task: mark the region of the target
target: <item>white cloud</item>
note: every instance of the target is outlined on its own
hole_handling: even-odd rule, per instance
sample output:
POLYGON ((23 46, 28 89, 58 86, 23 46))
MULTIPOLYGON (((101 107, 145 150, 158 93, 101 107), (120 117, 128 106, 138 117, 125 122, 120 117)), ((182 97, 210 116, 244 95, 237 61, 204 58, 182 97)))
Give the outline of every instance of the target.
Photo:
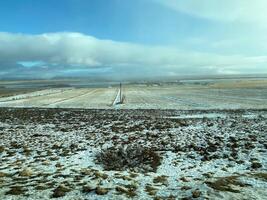
MULTIPOLYGON (((16 64, 23 63, 44 63, 46 72, 54 73, 57 68, 63 71, 68 69, 85 68, 101 68, 105 69, 108 67, 115 71, 119 71, 130 75, 133 71, 136 75, 141 77, 145 73, 151 75, 186 74, 211 74, 222 73, 232 71, 236 73, 259 73, 263 72, 267 73, 267 56, 251 56, 253 57, 238 55, 228 56, 209 53, 205 53, 181 50, 173 48, 158 46, 148 46, 129 43, 118 42, 110 40, 101 40, 94 37, 78 33, 66 33, 53 33, 37 35, 16 34, 6 33, 0 33, 0 70, 2 73, 7 70, 6 63, 16 66, 16 64)), ((38 64, 38 67, 25 67, 25 70, 32 70, 36 73, 40 70, 45 70, 38 64)), ((19 66, 17 71, 12 70, 12 73, 20 73, 23 67, 19 66)))
POLYGON ((267 23, 267 14, 266 10, 267 6, 267 0, 183 0, 185 1, 179 0, 151 0, 157 2, 158 2, 172 9, 199 17, 215 20, 226 21, 250 22, 256 23, 260 23, 263 25, 267 23))

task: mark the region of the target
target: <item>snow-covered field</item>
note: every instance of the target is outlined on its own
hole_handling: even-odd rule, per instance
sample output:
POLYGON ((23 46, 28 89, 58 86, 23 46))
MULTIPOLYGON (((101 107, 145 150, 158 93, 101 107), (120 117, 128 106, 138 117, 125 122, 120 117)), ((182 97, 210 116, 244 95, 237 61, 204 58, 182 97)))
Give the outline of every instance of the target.
POLYGON ((27 94, 22 94, 6 97, 1 98, 1 102, 8 102, 12 101, 25 99, 37 97, 45 96, 49 95, 63 92, 68 89, 64 89, 58 88, 60 89, 47 89, 34 92, 26 93, 27 94))
MULTIPOLYGON (((267 110, 220 110, 198 111, 158 110, 96 110, 74 109, 0 108, 0 199, 48 199, 52 198, 69 199, 183 199, 266 199, 267 193, 267 110), (144 164, 132 165, 141 158, 133 156, 143 148, 147 149, 151 153, 141 156, 145 156, 144 164), (126 150, 116 155, 118 159, 113 159, 114 154, 100 154, 100 152, 111 151, 110 148, 114 150, 130 148, 131 152, 126 150), (107 168, 117 163, 122 159, 123 170, 119 167, 107 168), (103 160, 108 159, 106 165, 98 161, 99 155, 103 160), (157 162, 149 162, 157 160, 151 155, 158 155, 157 162), (135 158, 128 160, 127 156, 135 158)), ((78 95, 83 98, 90 94, 81 91, 78 95)))
POLYGON ((0 98, 0 106, 3 107, 44 107, 53 108, 57 107, 68 108, 110 108, 115 94, 116 94, 116 89, 110 88, 111 89, 101 88, 77 89, 73 88, 69 89, 51 89, 50 94, 45 90, 27 94, 17 95, 16 97, 0 98), (18 95, 21 98, 17 98, 18 95), (37 93, 40 95, 35 95, 37 93))
MULTIPOLYGON (((14 95, 0 98, 0 200, 48 199, 53 198, 81 200, 86 199, 139 199, 143 200, 150 199, 158 200, 169 199, 266 199, 267 193, 267 80, 208 81, 191 81, 175 83, 164 83, 124 84, 122 90, 123 104, 118 104, 118 89, 115 85, 107 86, 67 85, 69 87, 55 88, 34 87, 27 94, 23 88, 19 94, 15 83, 11 82, 16 91, 9 93, 14 95)), ((4 81, 2 90, 8 93, 8 88, 4 81)))
POLYGON ((191 83, 181 84, 177 83, 173 84, 159 84, 149 85, 147 84, 123 85, 122 93, 125 99, 123 104, 114 106, 114 101, 118 93, 118 87, 87 88, 69 88, 65 89, 59 88, 43 90, 31 93, 3 98, 0 98, 0 107, 32 107, 63 108, 97 108, 110 109, 114 108, 129 109, 177 109, 181 110, 208 109, 258 109, 267 108, 267 83, 266 79, 261 81, 236 81, 229 84, 229 81, 203 84, 195 83, 197 84, 191 83))
POLYGON ((266 86, 258 88, 259 87, 247 88, 237 88, 233 87, 229 88, 215 88, 208 86, 184 85, 180 86, 178 85, 148 86, 130 86, 125 88, 126 100, 125 104, 120 107, 125 108, 131 108, 164 109, 190 109, 237 109, 244 108, 242 109, 253 108, 267 108, 267 83, 266 86))

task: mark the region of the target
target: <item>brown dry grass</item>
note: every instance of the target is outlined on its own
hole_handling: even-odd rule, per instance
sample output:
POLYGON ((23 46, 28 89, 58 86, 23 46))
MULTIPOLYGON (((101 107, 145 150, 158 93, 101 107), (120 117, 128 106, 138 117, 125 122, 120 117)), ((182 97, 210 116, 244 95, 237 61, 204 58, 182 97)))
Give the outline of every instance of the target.
POLYGON ((210 85, 210 88, 219 89, 236 88, 236 89, 241 88, 267 88, 267 80, 236 80, 234 81, 230 81, 218 82, 210 85))
POLYGON ((142 172, 146 172, 151 171, 156 172, 157 168, 161 163, 162 158, 158 153, 151 149, 145 147, 134 145, 130 145, 125 148, 121 147, 120 148, 116 148, 112 147, 101 151, 100 153, 96 155, 96 159, 97 163, 102 165, 105 170, 109 170, 122 171, 131 169, 135 169, 142 172))

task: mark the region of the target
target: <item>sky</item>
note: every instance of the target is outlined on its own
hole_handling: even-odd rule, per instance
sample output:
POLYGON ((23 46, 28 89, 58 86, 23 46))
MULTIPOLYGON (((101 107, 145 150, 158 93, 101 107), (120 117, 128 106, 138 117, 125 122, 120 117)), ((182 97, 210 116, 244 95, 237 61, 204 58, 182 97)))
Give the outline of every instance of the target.
POLYGON ((0 78, 37 78, 72 77, 112 77, 118 79, 142 78, 163 76, 204 75, 253 74, 262 74, 267 73, 267 14, 266 10, 267 0, 188 0, 184 1, 178 0, 30 0, 0 0, 0 78))

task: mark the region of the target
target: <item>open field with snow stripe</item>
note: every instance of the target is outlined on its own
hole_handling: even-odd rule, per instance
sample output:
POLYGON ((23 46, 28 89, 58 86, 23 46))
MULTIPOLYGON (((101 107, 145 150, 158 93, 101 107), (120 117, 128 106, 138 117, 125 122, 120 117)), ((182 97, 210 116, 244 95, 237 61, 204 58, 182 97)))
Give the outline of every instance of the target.
MULTIPOLYGON (((92 88, 82 89, 78 89, 72 88, 74 89, 67 89, 51 94, 43 94, 36 96, 32 96, 31 94, 25 95, 26 97, 24 98, 5 101, 0 99, 0 103, 2 107, 69 107, 76 108, 74 107, 86 108, 95 107, 93 108, 101 107, 105 108, 110 107, 115 94, 115 89, 92 88)), ((12 99, 12 97, 9 98, 12 99)))
POLYGON ((117 92, 115 88, 108 88, 110 89, 102 88, 98 88, 94 89, 86 89, 87 92, 85 94, 71 98, 61 101, 50 104, 46 107, 54 107, 73 108, 109 108, 112 106, 112 102, 117 92))
POLYGON ((48 107, 71 108, 98 108, 111 109, 115 108, 128 109, 180 109, 184 110, 205 109, 240 109, 257 108, 255 109, 267 108, 267 81, 263 80, 219 80, 215 81, 205 81, 166 83, 144 84, 123 84, 122 92, 125 99, 123 104, 114 106, 113 103, 118 93, 118 86, 106 87, 74 87, 47 89, 24 94, 0 98, 0 107, 48 107))
POLYGON ((126 86, 124 92, 126 96, 126 100, 125 104, 121 105, 121 108, 131 108, 170 109, 228 109, 251 108, 267 108, 267 86, 260 88, 255 88, 253 89, 249 88, 215 89, 210 86, 200 86, 196 85, 190 86, 183 85, 153 86, 143 86, 137 85, 135 86, 126 86))

